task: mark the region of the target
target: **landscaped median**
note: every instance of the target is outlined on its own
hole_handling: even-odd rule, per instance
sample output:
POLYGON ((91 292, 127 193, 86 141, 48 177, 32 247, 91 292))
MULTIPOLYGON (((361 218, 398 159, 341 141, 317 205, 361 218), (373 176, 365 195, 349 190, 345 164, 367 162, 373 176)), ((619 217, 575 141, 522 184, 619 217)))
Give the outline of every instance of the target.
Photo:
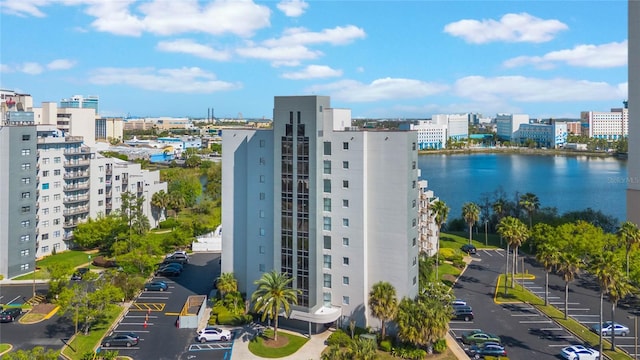
MULTIPOLYGON (((564 328, 587 345, 597 350, 600 339, 598 334, 594 333, 589 329, 572 318, 565 319, 562 311, 551 305, 544 305, 544 300, 524 288, 521 283, 518 283, 518 279, 522 279, 521 275, 515 275, 516 282, 514 288, 509 287, 505 295, 505 277, 502 273, 497 280, 494 301, 499 304, 510 303, 527 303, 535 307, 559 325, 564 328)), ((612 348, 610 343, 603 337, 603 342, 604 356, 613 360, 630 360, 633 358, 626 353, 618 349, 615 352, 607 349, 612 348)), ((508 277, 509 283, 512 277, 508 277)))
POLYGON ((112 328, 118 318, 123 315, 126 308, 114 305, 105 310, 105 320, 92 327, 88 334, 86 335, 79 333, 73 336, 63 348, 62 355, 66 358, 72 360, 81 360, 84 354, 91 352, 95 352, 100 343, 100 341, 112 328))

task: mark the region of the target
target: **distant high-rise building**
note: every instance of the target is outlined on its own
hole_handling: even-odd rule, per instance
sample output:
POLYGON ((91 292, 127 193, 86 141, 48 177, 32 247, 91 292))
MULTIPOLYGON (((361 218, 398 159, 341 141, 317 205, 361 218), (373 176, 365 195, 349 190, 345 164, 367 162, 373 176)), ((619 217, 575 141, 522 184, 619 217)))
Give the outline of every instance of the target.
POLYGON ((223 157, 222 272, 233 272, 238 281, 239 290, 249 295, 255 290, 255 282, 266 272, 274 271, 286 274, 293 279, 292 287, 300 291, 288 325, 314 332, 321 330, 324 324, 351 319, 360 327, 379 326, 379 321, 372 316, 368 304, 368 294, 374 284, 381 281, 389 282, 395 287, 398 298, 416 296, 418 292, 419 177, 416 131, 386 131, 353 128, 350 109, 331 109, 329 96, 285 96, 275 97, 273 129, 225 129, 222 135, 223 157))
POLYGON ((640 20, 640 1, 636 0, 629 0, 628 5, 628 82, 629 100, 628 98, 629 117, 628 166, 627 187, 627 219, 640 226, 640 20))
POLYGON ((99 114, 99 106, 98 108, 99 100, 99 96, 90 96, 84 97, 80 95, 74 95, 73 97, 66 99, 62 99, 60 102, 60 108, 83 108, 94 109, 96 114, 99 114))
POLYGON ((519 136, 518 132, 521 124, 529 124, 530 120, 529 115, 525 114, 496 114, 496 135, 499 140, 503 141, 507 141, 517 143, 519 139, 518 136, 519 136))
POLYGON ((610 140, 617 140, 628 137, 628 109, 624 107, 622 108, 614 108, 609 112, 585 111, 581 112, 581 118, 582 128, 585 133, 581 134, 592 138, 610 140))

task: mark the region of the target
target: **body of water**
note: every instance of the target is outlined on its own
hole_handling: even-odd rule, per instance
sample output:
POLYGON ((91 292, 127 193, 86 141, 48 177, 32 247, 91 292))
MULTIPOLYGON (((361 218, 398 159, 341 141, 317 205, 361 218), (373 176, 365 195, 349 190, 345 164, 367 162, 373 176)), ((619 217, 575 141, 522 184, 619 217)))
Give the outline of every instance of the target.
POLYGON ((427 180, 429 189, 450 207, 449 219, 461 217, 461 209, 465 202, 479 202, 484 195, 489 195, 490 200, 495 191, 501 188, 509 200, 513 200, 516 192, 523 194, 529 192, 536 194, 540 202, 540 207, 556 207, 559 213, 590 208, 601 211, 622 221, 626 219, 627 161, 606 157, 506 154, 483 154, 432 154, 419 156, 419 167, 421 171, 421 178, 427 180))

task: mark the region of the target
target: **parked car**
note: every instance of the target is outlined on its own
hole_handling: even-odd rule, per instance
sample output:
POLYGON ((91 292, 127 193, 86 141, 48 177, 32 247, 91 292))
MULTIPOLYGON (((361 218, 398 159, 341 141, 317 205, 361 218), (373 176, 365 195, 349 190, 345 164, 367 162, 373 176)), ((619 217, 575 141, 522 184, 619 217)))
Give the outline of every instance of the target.
POLYGON ((619 323, 616 323, 609 321, 602 323, 602 327, 598 324, 593 325, 591 329, 594 332, 598 334, 601 332, 603 336, 608 336, 612 334, 612 331, 617 336, 626 336, 630 332, 628 327, 619 323))
POLYGON ((469 306, 462 306, 458 307, 454 307, 452 318, 454 320, 459 320, 470 321, 474 319, 474 315, 471 307, 469 306))
POLYGON ((179 269, 181 272, 184 268, 185 267, 181 264, 179 263, 162 263, 158 268, 158 269, 162 268, 171 267, 179 269))
POLYGON ((160 276, 173 277, 179 276, 181 273, 180 269, 169 267, 165 268, 163 268, 156 271, 156 276, 160 276))
POLYGON ((460 306, 467 306, 467 302, 465 300, 459 299, 454 299, 451 304, 453 307, 460 306))
POLYGON ((118 333, 104 338, 101 344, 104 347, 110 347, 114 346, 119 347, 131 347, 137 345, 139 342, 139 338, 137 335, 129 333, 118 333))
POLYGON ((181 251, 179 252, 175 252, 171 254, 166 256, 164 262, 175 262, 183 264, 189 262, 189 258, 185 251, 181 251))
POLYGON ((501 339, 496 335, 484 332, 481 330, 472 330, 474 331, 467 332, 462 334, 462 342, 467 345, 474 345, 481 344, 486 342, 490 342, 501 343, 501 339))
POLYGON ((18 307, 10 307, 12 308, 7 308, 0 312, 0 322, 4 323, 9 322, 14 322, 22 313, 22 309, 18 307))
POLYGON ((504 347, 498 343, 492 342, 488 342, 482 345, 474 345, 469 348, 466 352, 471 358, 478 359, 483 358, 486 356, 493 356, 497 357, 501 356, 505 356, 507 355, 506 351, 504 347))
POLYGON ((581 345, 571 345, 573 346, 564 347, 561 351, 560 355, 565 359, 570 360, 599 360, 600 356, 599 351, 595 350, 596 349, 587 348, 581 345))
POLYGON ((146 284, 145 283, 144 290, 147 291, 166 291, 168 288, 168 284, 162 281, 153 281, 146 284))
POLYGON ((90 271, 90 269, 88 268, 80 268, 76 270, 71 277, 71 280, 74 281, 80 281, 86 273, 90 271))
POLYGON ((182 265, 175 263, 173 264, 165 264, 160 266, 156 271, 156 273, 165 271, 166 270, 174 270, 180 273, 184 270, 183 269, 182 265))
POLYGON ((209 341, 226 341, 231 339, 231 333, 229 330, 223 329, 216 327, 207 327, 203 329, 198 331, 197 332, 197 340, 202 343, 209 341))
POLYGON ((470 255, 472 254, 476 254, 477 250, 475 246, 471 244, 464 244, 460 249, 464 252, 470 255))

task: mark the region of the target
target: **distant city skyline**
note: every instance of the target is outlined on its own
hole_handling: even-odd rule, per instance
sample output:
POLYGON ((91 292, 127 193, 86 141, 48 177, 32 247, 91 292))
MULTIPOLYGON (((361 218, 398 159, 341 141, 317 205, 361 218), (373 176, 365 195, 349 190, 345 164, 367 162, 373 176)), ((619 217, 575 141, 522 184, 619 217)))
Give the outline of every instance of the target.
POLYGON ((492 118, 498 113, 524 113, 533 118, 579 118, 581 111, 610 111, 627 99, 627 1, 344 1, 200 1, 192 0, 108 1, 0 0, 2 41, 0 45, 0 88, 31 94, 37 107, 44 101, 59 102, 74 95, 99 96, 101 116, 178 117, 206 118, 210 108, 218 118, 272 118, 274 95, 330 95, 333 107, 351 109, 354 118, 430 118, 433 114, 474 112, 492 118))

